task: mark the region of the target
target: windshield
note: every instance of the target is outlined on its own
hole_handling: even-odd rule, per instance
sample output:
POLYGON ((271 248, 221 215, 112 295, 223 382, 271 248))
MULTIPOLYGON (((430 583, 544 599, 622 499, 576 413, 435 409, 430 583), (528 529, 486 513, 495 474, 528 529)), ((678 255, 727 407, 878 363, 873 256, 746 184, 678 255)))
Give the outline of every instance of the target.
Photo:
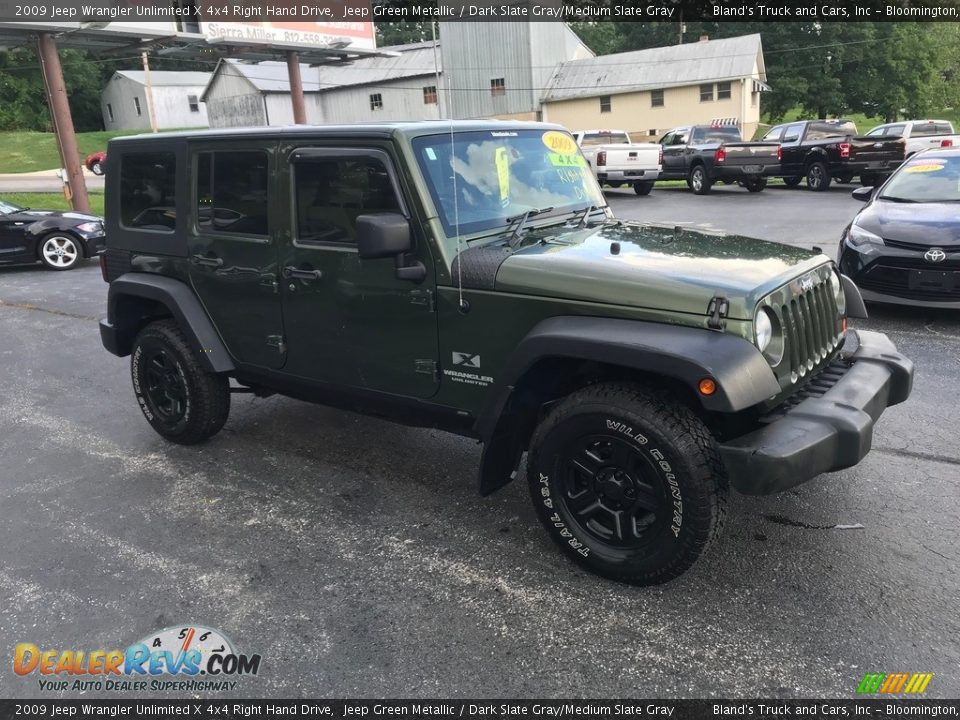
POLYGON ((880 200, 904 201, 921 203, 938 202, 960 202, 960 156, 948 157, 925 157, 918 155, 904 164, 885 185, 880 200))
POLYGON ((508 219, 532 209, 553 208, 553 215, 605 204, 601 191, 573 138, 566 132, 537 130, 493 130, 434 135, 414 139, 413 146, 417 161, 448 237, 456 237, 458 223, 460 233, 465 234, 506 227, 508 219))
POLYGON ((23 208, 12 203, 2 200, 0 200, 0 213, 9 214, 17 212, 23 210, 23 208))

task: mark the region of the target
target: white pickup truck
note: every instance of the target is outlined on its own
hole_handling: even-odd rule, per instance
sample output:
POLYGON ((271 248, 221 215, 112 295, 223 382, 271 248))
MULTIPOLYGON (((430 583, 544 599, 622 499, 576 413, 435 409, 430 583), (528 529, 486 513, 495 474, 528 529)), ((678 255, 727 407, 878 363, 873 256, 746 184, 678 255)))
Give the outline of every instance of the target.
POLYGON ((584 130, 574 132, 573 135, 601 185, 605 184, 615 188, 631 183, 637 195, 646 195, 650 193, 662 169, 662 147, 655 143, 634 144, 626 132, 621 130, 584 130))
POLYGON ((865 135, 869 137, 902 137, 906 142, 905 156, 909 157, 918 152, 932 148, 960 147, 960 135, 957 135, 951 122, 942 120, 913 120, 884 124, 873 128, 865 135))

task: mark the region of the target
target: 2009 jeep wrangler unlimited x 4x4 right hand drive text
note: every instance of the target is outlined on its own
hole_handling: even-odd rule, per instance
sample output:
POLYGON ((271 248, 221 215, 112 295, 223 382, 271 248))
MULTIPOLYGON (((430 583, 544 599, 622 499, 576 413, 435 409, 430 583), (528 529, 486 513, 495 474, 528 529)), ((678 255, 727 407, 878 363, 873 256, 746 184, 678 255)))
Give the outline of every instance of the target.
POLYGON ((505 122, 428 122, 340 127, 304 127, 138 136, 110 141, 106 178, 108 317, 100 323, 103 345, 118 357, 130 355, 134 392, 147 421, 166 439, 189 445, 218 433, 228 417, 231 392, 277 393, 476 437, 484 444, 478 487, 484 496, 513 480, 525 450, 529 491, 548 533, 569 556, 596 573, 634 584, 655 584, 679 576, 699 557, 721 527, 728 485, 750 495, 780 491, 827 472, 855 465, 870 449, 873 425, 885 408, 910 395, 913 367, 883 334, 847 331, 847 317, 865 314, 858 290, 821 254, 752 239, 614 220, 572 136, 556 126, 505 122))

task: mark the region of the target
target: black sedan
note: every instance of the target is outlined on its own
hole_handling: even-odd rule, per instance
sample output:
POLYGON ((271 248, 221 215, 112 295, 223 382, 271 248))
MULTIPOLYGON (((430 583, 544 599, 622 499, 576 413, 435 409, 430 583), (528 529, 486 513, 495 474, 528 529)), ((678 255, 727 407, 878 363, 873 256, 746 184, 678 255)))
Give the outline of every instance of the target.
POLYGON ((53 270, 69 270, 84 258, 92 257, 102 252, 106 246, 102 218, 92 215, 69 211, 40 210, 20 207, 0 199, 0 265, 8 264, 40 262, 53 270))
POLYGON ((861 188, 853 192, 854 198, 868 201, 844 232, 840 245, 839 264, 842 272, 851 277, 859 287, 865 300, 886 303, 960 309, 960 149, 954 150, 931 150, 913 155, 880 188, 861 188))

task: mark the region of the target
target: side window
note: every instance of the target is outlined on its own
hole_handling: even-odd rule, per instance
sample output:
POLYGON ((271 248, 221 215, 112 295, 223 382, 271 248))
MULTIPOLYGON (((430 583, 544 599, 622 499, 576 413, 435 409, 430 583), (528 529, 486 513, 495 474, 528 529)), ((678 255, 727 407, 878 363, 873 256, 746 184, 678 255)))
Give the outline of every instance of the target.
POLYGON ((201 232, 229 233, 264 236, 268 234, 268 162, 266 153, 258 151, 220 151, 199 153, 197 157, 197 223, 201 232))
POLYGON ((130 151, 121 157, 120 178, 121 195, 120 206, 120 224, 128 228, 167 232, 171 232, 175 229, 176 183, 176 165, 175 154, 167 152, 135 153, 130 151))
POLYGON ((885 126, 881 126, 873 129, 869 131, 866 135, 870 137, 874 137, 883 136, 886 132, 887 128, 885 126))
POLYGON ((674 135, 672 132, 670 132, 663 136, 659 141, 660 145, 668 146, 672 144, 674 135))
POLYGON ((797 123, 785 127, 783 134, 782 143, 792 143, 800 141, 803 131, 803 123, 797 123))
POLYGON ((402 211, 387 169, 380 160, 372 157, 330 158, 296 163, 294 181, 297 225, 296 240, 305 243, 355 243, 356 219, 359 215, 402 211))
POLYGON ((780 141, 784 129, 781 125, 780 127, 776 127, 770 130, 763 138, 764 141, 780 141))

